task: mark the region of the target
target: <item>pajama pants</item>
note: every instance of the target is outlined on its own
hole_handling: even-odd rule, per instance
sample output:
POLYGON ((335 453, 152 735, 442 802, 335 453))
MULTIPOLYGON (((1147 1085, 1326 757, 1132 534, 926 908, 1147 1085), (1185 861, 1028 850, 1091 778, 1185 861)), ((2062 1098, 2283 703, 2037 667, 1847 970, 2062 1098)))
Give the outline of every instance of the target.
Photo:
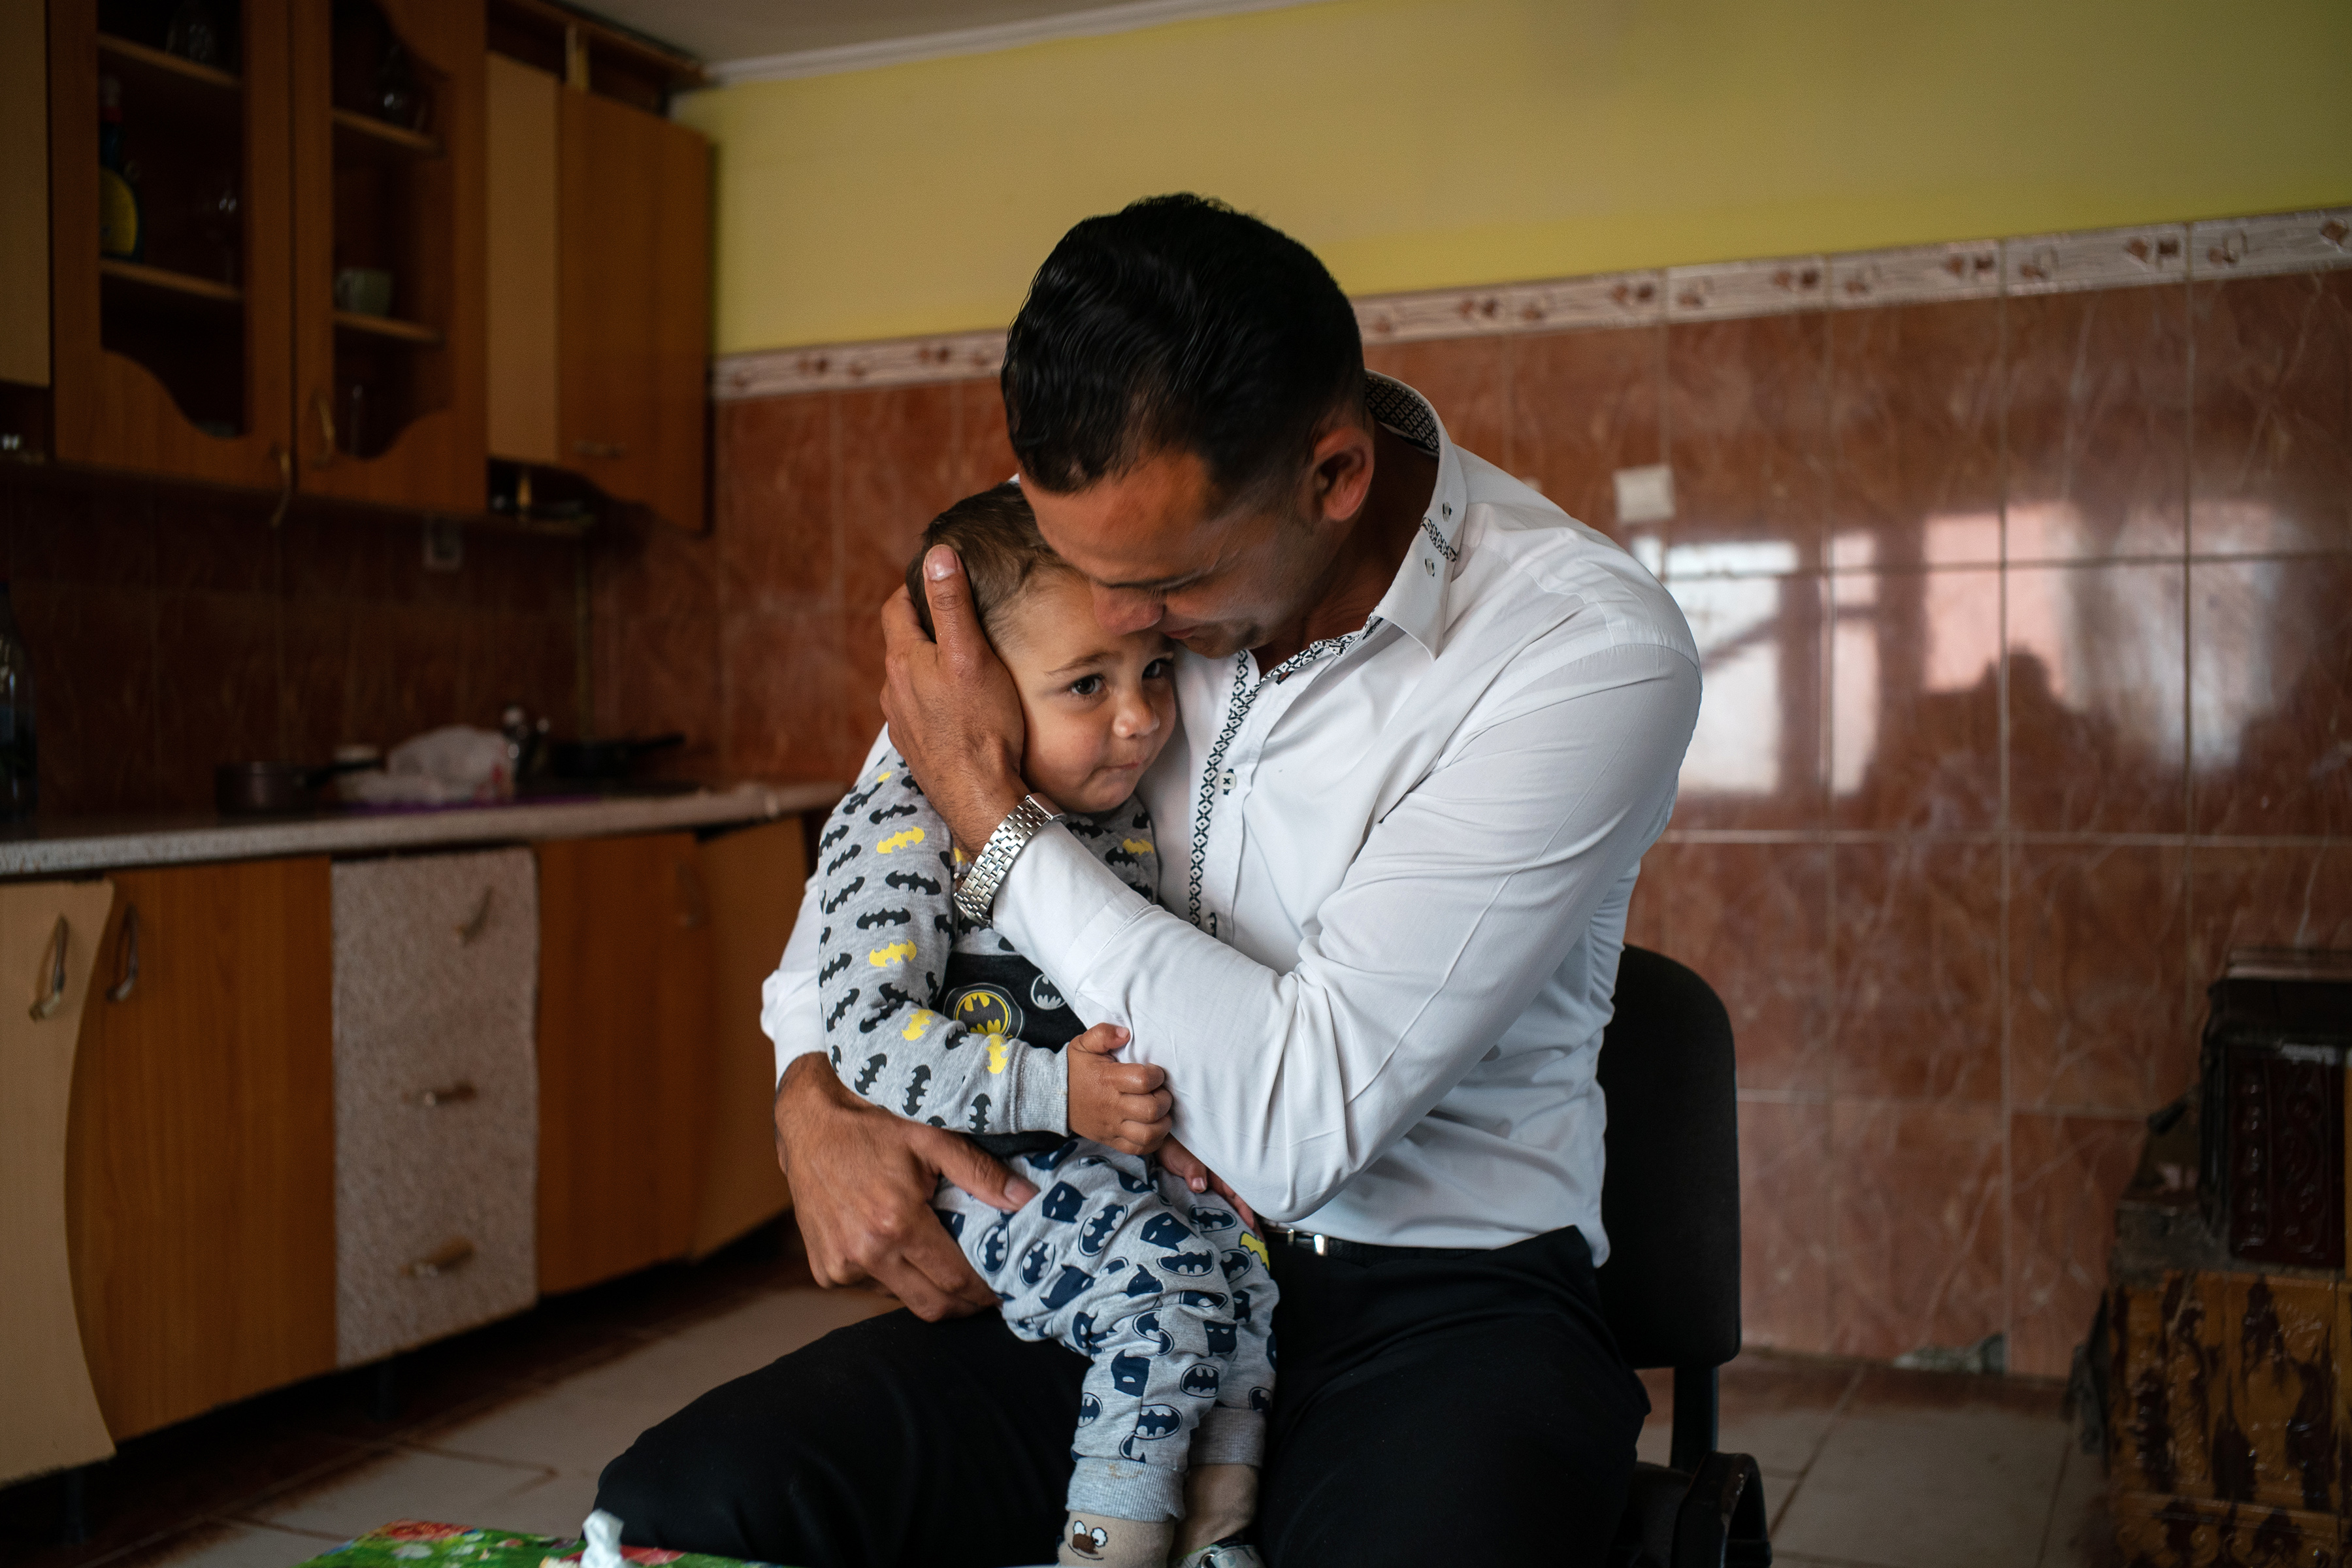
POLYGON ((1276 1294, 1263 1246, 1220 1198, 1201 1195, 1144 1160, 1074 1137, 1053 1152, 1017 1159, 1041 1193, 1010 1215, 941 1183, 933 1201, 940 1218, 1002 1301, 1004 1322, 1023 1340, 1056 1342, 1088 1357, 1072 1447, 1075 1467, 1066 1499, 1069 1510, 1139 1521, 1182 1516, 1183 1477, 1191 1464, 1260 1464, 1274 1380, 1271 1320, 1276 1294))

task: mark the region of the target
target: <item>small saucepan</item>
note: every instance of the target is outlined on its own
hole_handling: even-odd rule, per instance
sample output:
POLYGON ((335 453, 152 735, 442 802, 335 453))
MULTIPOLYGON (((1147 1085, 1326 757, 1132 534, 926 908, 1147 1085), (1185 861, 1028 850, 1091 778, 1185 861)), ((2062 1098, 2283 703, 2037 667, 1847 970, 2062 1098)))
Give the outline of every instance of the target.
POLYGON ((215 805, 222 816, 279 815, 304 812, 316 807, 319 788, 336 775, 383 766, 379 757, 322 764, 308 764, 273 761, 223 763, 215 767, 215 805))
POLYGON ((678 731, 648 738, 564 741, 551 740, 546 742, 547 772, 556 779, 588 781, 618 781, 627 778, 635 762, 646 754, 683 745, 687 737, 678 731))

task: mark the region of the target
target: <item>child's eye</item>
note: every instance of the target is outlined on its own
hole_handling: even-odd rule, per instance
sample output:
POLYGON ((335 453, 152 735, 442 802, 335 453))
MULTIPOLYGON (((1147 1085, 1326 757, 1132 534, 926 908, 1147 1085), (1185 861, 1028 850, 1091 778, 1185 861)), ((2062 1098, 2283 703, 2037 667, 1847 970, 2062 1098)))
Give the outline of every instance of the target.
POLYGON ((1171 679, 1172 672, 1172 660, 1167 658, 1153 659, 1143 671, 1143 679, 1151 680, 1171 679))
POLYGON ((1082 697, 1090 697, 1097 694, 1103 689, 1104 682, 1101 675, 1090 675, 1073 681, 1067 689, 1072 695, 1082 697))

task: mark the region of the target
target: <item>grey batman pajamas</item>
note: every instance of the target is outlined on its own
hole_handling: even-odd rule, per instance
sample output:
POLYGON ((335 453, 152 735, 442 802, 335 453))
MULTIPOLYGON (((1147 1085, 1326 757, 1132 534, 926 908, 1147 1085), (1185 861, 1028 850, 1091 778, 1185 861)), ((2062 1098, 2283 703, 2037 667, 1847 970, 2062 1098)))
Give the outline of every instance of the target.
MULTIPOLYGON (((856 1093, 889 1110, 965 1132, 1030 1173, 1041 1194, 1009 1216, 942 1182, 933 1200, 943 1222, 1000 1298, 1006 1323, 1024 1339, 1057 1341, 1090 1358, 1074 1446, 1071 1510, 1141 1521, 1182 1515, 1182 1479, 1189 1464, 1259 1464, 1273 1375, 1272 1313, 1276 1293, 1259 1242, 1221 1200, 1199 1197, 1152 1163, 1067 1135, 1066 1042, 1084 1028, 1055 986, 992 929, 972 926, 955 912, 950 889, 957 860, 947 828, 892 749, 883 746, 822 834, 819 1004, 831 1060, 856 1093)), ((1076 838, 1145 897, 1155 897, 1159 864, 1149 814, 1133 800, 1111 812, 1066 819, 1076 838)))
POLYGON ((1148 1161, 1075 1137, 1056 1150, 1015 1161, 1040 1188, 1040 1196, 1007 1215, 942 1182, 933 1201, 945 1225, 1000 1298, 1006 1324, 1024 1340, 1059 1342, 1090 1357, 1072 1447, 1076 1464, 1066 1501, 1071 1511, 1143 1521, 1182 1516, 1183 1477, 1190 1465, 1261 1463, 1275 1348, 1270 1321, 1276 1293, 1258 1240, 1221 1199, 1201 1197, 1148 1161))

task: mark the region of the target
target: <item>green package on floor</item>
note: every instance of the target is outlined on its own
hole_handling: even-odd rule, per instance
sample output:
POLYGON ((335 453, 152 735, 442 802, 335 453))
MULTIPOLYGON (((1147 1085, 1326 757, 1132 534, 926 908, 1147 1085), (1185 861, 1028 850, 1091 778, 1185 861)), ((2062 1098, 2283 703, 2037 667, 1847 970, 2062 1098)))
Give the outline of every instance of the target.
MULTIPOLYGON (((386 1524, 310 1560, 299 1568, 576 1568, 585 1544, 581 1537, 560 1537, 424 1521, 404 1521, 386 1524)), ((624 1546, 622 1557, 641 1568, 774 1568, 711 1555, 624 1546)))

